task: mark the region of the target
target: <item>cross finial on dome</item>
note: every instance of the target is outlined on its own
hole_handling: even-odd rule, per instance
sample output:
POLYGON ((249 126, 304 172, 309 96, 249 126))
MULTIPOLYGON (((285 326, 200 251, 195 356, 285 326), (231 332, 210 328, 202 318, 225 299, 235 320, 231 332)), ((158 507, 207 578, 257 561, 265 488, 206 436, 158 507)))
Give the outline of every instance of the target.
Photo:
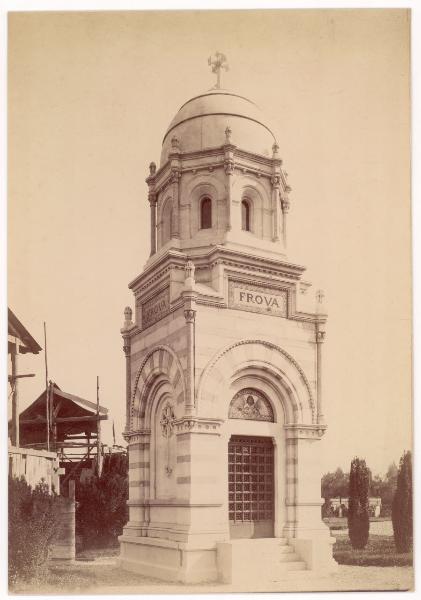
POLYGON ((212 72, 217 74, 217 81, 214 89, 220 89, 221 85, 221 69, 225 69, 226 72, 229 68, 226 56, 224 54, 217 51, 214 56, 213 61, 211 56, 208 59, 208 65, 212 67, 212 72))

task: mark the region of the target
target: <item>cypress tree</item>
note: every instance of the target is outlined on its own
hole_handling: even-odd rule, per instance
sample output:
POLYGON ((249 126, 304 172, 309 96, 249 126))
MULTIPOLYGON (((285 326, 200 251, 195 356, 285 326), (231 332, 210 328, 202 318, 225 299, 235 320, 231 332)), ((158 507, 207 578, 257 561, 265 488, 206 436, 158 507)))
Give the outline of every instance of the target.
POLYGON ((412 548, 413 532, 412 492, 412 473, 411 452, 407 451, 401 456, 397 480, 397 485, 392 505, 392 518, 395 544, 397 552, 408 552, 412 548))
POLYGON ((353 548, 357 549, 361 549, 365 547, 368 541, 369 533, 369 504, 368 497, 370 481, 370 473, 364 460, 356 457, 352 460, 351 464, 349 484, 349 498, 348 523, 349 537, 353 548))

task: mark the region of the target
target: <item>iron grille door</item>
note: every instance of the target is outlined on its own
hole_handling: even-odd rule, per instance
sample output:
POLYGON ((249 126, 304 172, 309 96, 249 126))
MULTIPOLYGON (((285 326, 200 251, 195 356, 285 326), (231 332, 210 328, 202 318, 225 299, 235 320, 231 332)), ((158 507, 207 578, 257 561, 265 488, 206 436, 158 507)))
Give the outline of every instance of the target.
MULTIPOLYGON (((274 464, 272 439, 263 437, 232 436, 228 446, 229 516, 231 524, 239 524, 249 522, 273 522, 274 518, 274 464)), ((241 535, 241 537, 255 537, 254 530, 250 530, 250 535, 241 535)))

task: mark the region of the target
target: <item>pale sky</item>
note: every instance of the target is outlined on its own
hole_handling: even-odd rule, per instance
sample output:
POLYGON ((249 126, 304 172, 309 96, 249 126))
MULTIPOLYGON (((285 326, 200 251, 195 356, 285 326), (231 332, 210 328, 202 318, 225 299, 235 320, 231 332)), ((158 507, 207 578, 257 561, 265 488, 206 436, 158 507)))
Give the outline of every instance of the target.
MULTIPOLYGON (((218 49, 227 55, 231 70, 224 77, 226 87, 256 101, 274 124, 292 191, 289 219, 289 259, 309 267, 305 279, 324 289, 329 315, 324 371, 324 403, 328 429, 323 441, 326 451, 324 470, 347 469, 354 454, 365 458, 370 469, 381 473, 411 445, 411 358, 409 100, 409 15, 402 10, 279 11, 222 13, 32 13, 11 15, 9 26, 9 305, 43 348, 43 321, 47 321, 49 376, 64 390, 95 401, 97 374, 100 378, 101 403, 110 409, 110 420, 103 428, 110 443, 112 418, 120 441, 125 419, 125 369, 120 332, 125 305, 134 305, 127 285, 141 270, 149 254, 149 209, 145 179, 150 161, 159 162, 161 140, 171 119, 186 100, 212 87, 214 83, 206 58, 218 49)), ((19 382, 22 410, 40 394, 44 385, 44 356, 21 357, 20 370, 37 376, 19 382)))

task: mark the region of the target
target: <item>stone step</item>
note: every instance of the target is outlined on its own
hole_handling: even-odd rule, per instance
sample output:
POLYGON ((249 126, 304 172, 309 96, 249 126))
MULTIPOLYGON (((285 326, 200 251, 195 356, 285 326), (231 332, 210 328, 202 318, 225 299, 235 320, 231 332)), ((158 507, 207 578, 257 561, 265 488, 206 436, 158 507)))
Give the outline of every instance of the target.
POLYGON ((250 588, 260 581, 269 581, 273 582, 280 581, 287 579, 300 577, 305 574, 307 574, 305 561, 295 560, 294 561, 276 564, 266 565, 260 565, 259 568, 250 568, 249 565, 242 568, 233 568, 231 584, 250 584, 250 588))
POLYGON ((230 542, 233 546, 242 545, 240 546, 245 546, 249 545, 255 548, 258 548, 262 546, 266 546, 273 545, 271 546, 284 545, 288 545, 288 539, 284 537, 268 537, 266 538, 245 538, 231 539, 230 542))
MULTIPOLYGON (((221 555, 222 578, 228 583, 230 578, 232 584, 243 584, 247 582, 253 585, 258 581, 284 579, 289 572, 306 572, 306 564, 288 543, 285 538, 262 538, 258 539, 250 539, 232 540, 223 550, 228 552, 227 557, 228 563, 226 563, 228 570, 224 572, 224 554, 221 555)), ((221 550, 224 545, 221 543, 221 550)))

